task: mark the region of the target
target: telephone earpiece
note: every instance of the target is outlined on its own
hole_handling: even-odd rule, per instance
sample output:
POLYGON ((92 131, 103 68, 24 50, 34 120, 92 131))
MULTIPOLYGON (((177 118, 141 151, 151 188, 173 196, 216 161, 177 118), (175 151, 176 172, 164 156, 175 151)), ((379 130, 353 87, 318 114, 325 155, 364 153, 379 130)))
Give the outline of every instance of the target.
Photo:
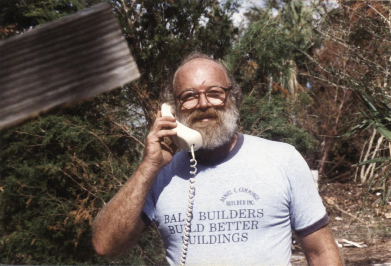
MULTIPOLYGON (((189 128, 177 121, 178 126, 177 127, 173 129, 177 132, 176 136, 171 137, 172 141, 181 149, 187 151, 191 151, 191 146, 194 145, 194 150, 197 150, 202 147, 203 143, 202 137, 200 133, 197 131, 189 128)), ((171 106, 166 103, 164 103, 161 108, 162 116, 167 116, 174 117, 172 113, 171 106)))

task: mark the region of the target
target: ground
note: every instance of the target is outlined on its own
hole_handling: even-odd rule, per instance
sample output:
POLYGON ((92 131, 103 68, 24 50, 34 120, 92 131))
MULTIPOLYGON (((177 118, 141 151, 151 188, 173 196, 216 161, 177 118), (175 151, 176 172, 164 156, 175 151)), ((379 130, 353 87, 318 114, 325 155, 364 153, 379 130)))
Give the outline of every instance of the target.
MULTIPOLYGON (((346 266, 383 265, 391 265, 391 216, 391 206, 389 203, 382 209, 377 208, 381 197, 379 191, 374 191, 368 195, 363 206, 363 199, 366 192, 366 186, 361 187, 355 183, 348 183, 344 184, 338 183, 325 183, 320 185, 319 190, 330 218, 329 225, 337 242, 341 244, 346 244, 345 240, 354 242, 365 247, 348 247, 344 246, 340 248, 346 266)), ((303 254, 300 248, 294 240, 292 262, 292 266, 307 265, 303 254)))

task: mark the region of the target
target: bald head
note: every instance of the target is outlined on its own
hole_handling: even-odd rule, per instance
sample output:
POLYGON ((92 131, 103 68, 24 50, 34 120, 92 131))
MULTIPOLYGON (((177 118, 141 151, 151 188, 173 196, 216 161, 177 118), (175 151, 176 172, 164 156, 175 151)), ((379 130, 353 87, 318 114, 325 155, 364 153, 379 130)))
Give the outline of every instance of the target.
POLYGON ((174 76, 173 80, 174 94, 177 95, 179 94, 181 90, 190 89, 196 89, 196 87, 201 87, 215 86, 230 87, 230 80, 227 72, 225 68, 220 64, 212 60, 205 58, 197 58, 187 62, 178 68, 174 76))
MULTIPOLYGON (((191 76, 194 72, 196 65, 200 66, 200 69, 204 68, 205 66, 209 68, 207 69, 213 68, 213 72, 219 76, 223 75, 224 79, 223 77, 225 83, 223 87, 231 87, 231 90, 229 94, 229 100, 234 103, 237 109, 239 109, 242 101, 242 93, 240 88, 235 81, 232 75, 230 75, 226 68, 223 65, 204 54, 197 52, 193 52, 184 58, 180 65, 174 74, 173 78, 170 85, 164 88, 161 95, 162 97, 162 101, 167 102, 173 106, 176 106, 175 95, 178 95, 177 89, 182 89, 183 82, 187 77, 191 76), (179 74, 181 73, 185 73, 185 75, 179 74), (181 76, 178 79, 178 74, 181 76)), ((206 80, 206 75, 202 75, 206 80)), ((199 73, 202 72, 199 69, 199 73)))
POLYGON ((179 68, 176 72, 173 79, 174 95, 178 95, 182 91, 190 89, 199 90, 201 91, 209 87, 213 86, 230 87, 230 80, 227 72, 224 67, 212 60, 203 58, 196 58, 186 63, 179 68))

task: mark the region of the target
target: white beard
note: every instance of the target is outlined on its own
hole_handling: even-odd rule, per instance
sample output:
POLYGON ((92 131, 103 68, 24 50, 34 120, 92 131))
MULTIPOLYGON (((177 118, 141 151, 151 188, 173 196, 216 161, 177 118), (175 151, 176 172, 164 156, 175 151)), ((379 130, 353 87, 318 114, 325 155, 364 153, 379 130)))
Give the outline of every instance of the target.
POLYGON ((199 131, 202 136, 203 140, 203 149, 214 149, 221 146, 226 143, 230 141, 237 127, 237 122, 239 115, 237 108, 233 104, 229 104, 227 108, 222 110, 220 109, 209 108, 204 111, 199 110, 195 110, 188 115, 181 112, 177 110, 177 115, 178 121, 187 126, 195 130, 199 131), (193 121, 205 117, 211 116, 216 118, 215 123, 209 123, 203 124, 197 121, 193 121))

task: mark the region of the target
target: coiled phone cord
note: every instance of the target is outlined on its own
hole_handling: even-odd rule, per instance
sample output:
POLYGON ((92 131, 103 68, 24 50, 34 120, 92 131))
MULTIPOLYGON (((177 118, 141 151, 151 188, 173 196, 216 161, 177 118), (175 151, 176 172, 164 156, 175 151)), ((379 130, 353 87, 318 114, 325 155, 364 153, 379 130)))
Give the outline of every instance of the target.
POLYGON ((194 175, 194 176, 190 178, 190 183, 189 196, 187 212, 186 216, 185 233, 183 239, 182 253, 180 263, 181 266, 184 266, 186 261, 187 251, 189 242, 190 234, 191 221, 193 217, 193 206, 194 202, 195 190, 194 185, 197 168, 196 169, 197 162, 195 159, 194 149, 194 145, 192 145, 191 148, 192 159, 190 159, 190 162, 195 164, 189 166, 195 169, 193 170, 195 171, 190 171, 190 174, 194 175))

